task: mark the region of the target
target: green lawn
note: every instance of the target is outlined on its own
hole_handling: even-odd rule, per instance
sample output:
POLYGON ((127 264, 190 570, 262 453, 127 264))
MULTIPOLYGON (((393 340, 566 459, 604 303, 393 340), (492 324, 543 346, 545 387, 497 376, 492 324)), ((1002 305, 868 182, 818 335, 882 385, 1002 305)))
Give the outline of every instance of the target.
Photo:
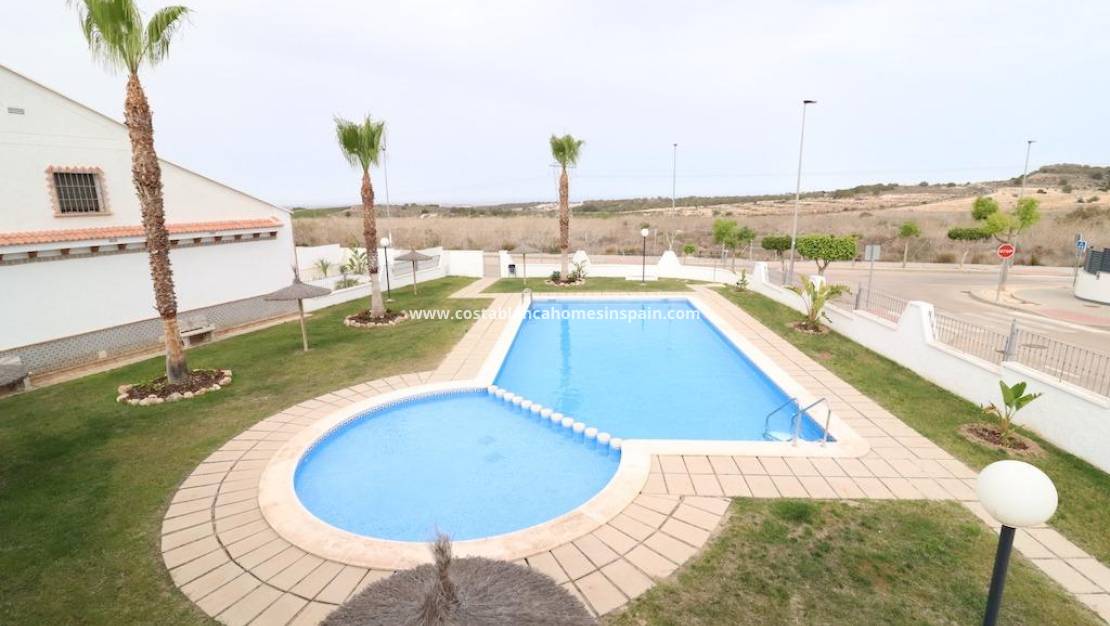
POLYGON ((692 281, 662 278, 642 284, 638 281, 632 281, 621 278, 599 277, 595 278, 587 278, 584 285, 569 287, 560 287, 548 284, 541 278, 529 279, 526 285, 521 278, 504 278, 497 281, 486 288, 485 293, 516 293, 521 291, 525 288, 529 288, 536 292, 569 293, 580 292, 647 292, 670 291, 689 291, 689 284, 697 284, 697 281, 692 281))
MULTIPOLYGON (((158 358, 0 400, 0 624, 206 624, 212 622, 175 589, 158 553, 161 519, 176 485, 216 448, 257 421, 287 406, 341 387, 391 375, 433 368, 469 327, 471 321, 411 321, 385 328, 358 331, 342 326, 342 317, 368 305, 360 300, 321 311, 308 320, 311 352, 301 353, 298 324, 293 322, 232 338, 188 351, 191 367, 233 369, 235 381, 222 391, 184 402, 147 407, 131 407, 115 403, 116 386, 152 378, 161 372, 162 359, 158 358)), ((444 299, 471 280, 454 278, 422 284, 419 295, 397 290, 395 308, 438 307, 457 309, 487 306, 485 302, 444 299)))
MULTIPOLYGON (((982 621, 997 536, 957 503, 884 501, 840 502, 735 499, 727 524, 709 546, 671 578, 645 593, 622 612, 602 620, 610 626, 655 625, 720 625, 873 624, 896 625, 925 624, 976 624, 982 621)), ((1020 556, 1011 561, 1000 624, 1100 624, 1097 617, 1020 556)))
MULTIPOLYGON (((985 420, 979 407, 946 391, 903 367, 838 334, 812 335, 796 332, 787 325, 802 318, 800 314, 761 295, 722 288, 720 293, 910 426, 974 468, 980 469, 993 461, 1007 458, 1005 454, 973 444, 959 435, 956 430, 962 424, 985 420)), ((1027 431, 1022 431, 1044 447, 1046 453, 1043 458, 1029 460, 1048 474, 1056 484, 1060 498, 1059 508, 1051 523, 1073 541, 1104 563, 1110 561, 1110 475, 1082 460, 1059 449, 1027 431)))

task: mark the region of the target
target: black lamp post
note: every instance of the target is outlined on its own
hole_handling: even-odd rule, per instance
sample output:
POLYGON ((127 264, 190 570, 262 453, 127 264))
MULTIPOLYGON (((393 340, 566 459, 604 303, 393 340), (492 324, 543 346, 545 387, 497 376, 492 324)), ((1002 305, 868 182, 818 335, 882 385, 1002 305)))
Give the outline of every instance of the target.
POLYGON ((390 264, 388 254, 388 250, 391 243, 389 237, 384 237, 379 241, 383 249, 384 264, 385 268, 385 276, 387 285, 387 301, 392 301, 391 294, 390 279, 389 268, 390 264))
POLYGON ((1017 528, 1041 525, 1053 516, 1058 504, 1058 494, 1050 478, 1035 466, 1019 461, 1005 460, 990 464, 979 473, 976 490, 980 502, 990 515, 1002 524, 983 623, 984 626, 995 626, 998 620, 1009 561, 1017 528))
POLYGON ((642 270, 641 283, 642 285, 646 284, 646 242, 650 232, 650 231, 647 227, 641 229, 640 233, 643 241, 642 252, 642 270))

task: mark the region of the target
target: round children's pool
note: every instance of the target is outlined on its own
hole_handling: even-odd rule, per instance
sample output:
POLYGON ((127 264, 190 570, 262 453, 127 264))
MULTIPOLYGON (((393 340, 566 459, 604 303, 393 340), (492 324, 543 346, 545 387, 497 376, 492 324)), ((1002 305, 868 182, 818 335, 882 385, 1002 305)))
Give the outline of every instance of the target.
POLYGON ((580 506, 604 488, 617 470, 619 455, 508 403, 492 398, 484 391, 450 393, 410 400, 360 415, 323 437, 301 458, 294 476, 294 489, 303 506, 319 519, 335 527, 364 536, 401 541, 430 541, 440 531, 457 540, 477 539, 512 532, 554 519, 580 506))

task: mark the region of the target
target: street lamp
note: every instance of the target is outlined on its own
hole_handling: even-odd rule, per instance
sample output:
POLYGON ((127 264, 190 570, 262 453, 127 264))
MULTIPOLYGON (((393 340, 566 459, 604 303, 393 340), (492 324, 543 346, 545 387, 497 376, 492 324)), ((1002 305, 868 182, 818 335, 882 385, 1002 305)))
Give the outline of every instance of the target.
POLYGON ((676 186, 677 164, 677 143, 673 143, 672 170, 672 213, 676 207, 676 186))
POLYGON ((643 227, 640 232, 643 241, 642 256, 642 271, 641 284, 646 285, 646 242, 650 232, 649 228, 643 227))
POLYGON ((390 283, 388 250, 391 243, 390 239, 387 237, 380 238, 380 244, 383 249, 383 254, 384 260, 387 291, 387 302, 392 301, 390 283))
MULTIPOLYGON (((996 302, 1000 301, 1001 292, 1004 288, 1007 280, 1009 267, 1016 256, 1016 242, 1017 238, 1015 234, 1013 243, 1015 247, 1014 254, 1007 258, 1003 259, 1000 265, 999 280, 996 290, 996 302)), ((1018 199, 1019 203, 1025 194, 1027 176, 1032 145, 1036 140, 1029 139, 1027 142, 1027 148, 1018 199)))
POLYGON ((983 625, 994 626, 997 622, 1009 559, 1012 549, 1016 528, 1035 526, 1045 523, 1054 513, 1058 504, 1058 493, 1050 478, 1036 467, 1024 462, 1012 460, 1004 460, 990 464, 981 471, 977 479, 976 490, 979 500, 988 513, 1002 524, 983 625))
POLYGON ((794 203, 793 222, 791 234, 791 242, 789 262, 787 273, 785 277, 785 284, 791 285, 794 271, 795 253, 799 214, 800 194, 800 186, 802 167, 802 161, 804 146, 805 124, 807 107, 811 104, 816 104, 816 100, 805 99, 803 102, 798 164, 796 183, 796 189, 794 203))

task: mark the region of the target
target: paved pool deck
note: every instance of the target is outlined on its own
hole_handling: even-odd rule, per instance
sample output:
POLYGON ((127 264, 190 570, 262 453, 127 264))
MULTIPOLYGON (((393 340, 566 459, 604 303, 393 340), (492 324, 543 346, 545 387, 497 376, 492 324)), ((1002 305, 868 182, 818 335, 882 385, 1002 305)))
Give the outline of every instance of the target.
MULTIPOLYGON (((653 457, 647 480, 632 504, 597 528, 552 549, 520 558, 518 562, 543 572, 581 599, 592 612, 601 615, 617 610, 678 569, 711 539, 727 515, 730 498, 929 499, 958 501, 992 528, 997 526, 976 500, 973 486, 976 473, 706 286, 697 287, 703 303, 815 395, 827 397, 835 411, 872 445, 869 452, 859 458, 826 458, 678 455, 653 457)), ((173 581, 199 608, 222 623, 266 625, 317 624, 347 598, 392 571, 365 568, 309 554, 278 535, 263 516, 258 499, 259 480, 275 452, 298 433, 339 409, 383 394, 429 383, 471 379, 477 375, 509 321, 507 316, 485 316, 474 324, 436 369, 370 381, 307 400, 263 420, 231 440, 207 458, 182 482, 165 515, 160 546, 173 581)), ((1110 570, 1048 526, 1018 531, 1015 547, 1046 574, 1110 622, 1110 570)), ((482 294, 493 279, 480 279, 453 296, 489 298, 491 308, 511 309, 519 305, 520 294, 482 294)))

